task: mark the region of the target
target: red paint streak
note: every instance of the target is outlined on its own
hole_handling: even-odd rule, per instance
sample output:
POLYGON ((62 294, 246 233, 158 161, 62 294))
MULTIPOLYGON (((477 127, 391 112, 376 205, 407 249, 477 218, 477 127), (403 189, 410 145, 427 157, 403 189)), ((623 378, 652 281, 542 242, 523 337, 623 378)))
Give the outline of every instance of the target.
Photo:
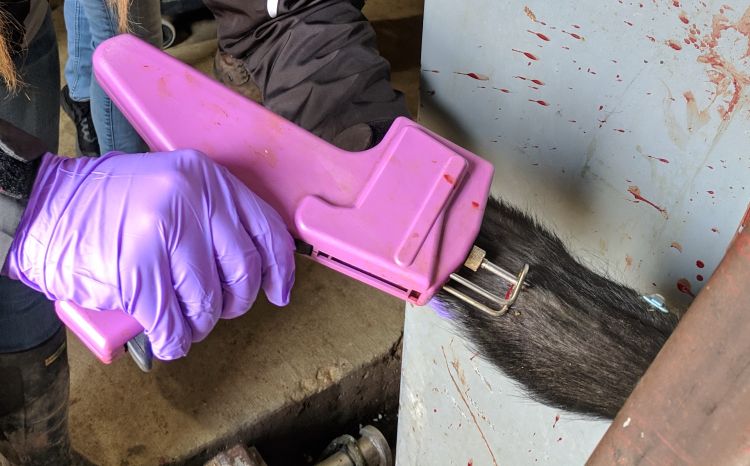
POLYGON ((535 35, 541 39, 545 41, 550 41, 549 37, 541 33, 529 30, 526 31, 528 32, 535 35))
POLYGON ((538 60, 538 58, 534 55, 528 52, 523 51, 515 49, 512 49, 512 51, 523 54, 524 55, 528 58, 532 60, 538 60))
POLYGON ((478 202, 474 201, 472 201, 471 204, 473 208, 477 209, 481 206, 480 205, 478 202))
POLYGON ((680 252, 683 252, 683 248, 681 244, 678 242, 672 242, 670 246, 670 247, 674 248, 680 252))
POLYGON ((552 427, 555 428, 557 424, 560 419, 560 415, 559 414, 555 416, 555 419, 552 427))
POLYGON ((487 81, 491 78, 485 75, 472 72, 466 73, 459 72, 455 72, 455 74, 464 75, 476 80, 487 81))
POLYGON ((667 45, 677 51, 682 50, 682 46, 678 43, 673 40, 668 40, 666 43, 667 45))
POLYGON ((694 298, 695 296, 692 292, 691 286, 690 282, 686 279, 682 278, 677 281, 677 287, 679 291, 690 296, 694 298))
POLYGON ((510 299, 514 289, 514 285, 511 285, 506 292, 505 297, 504 299, 506 300, 510 299))
POLYGON ((624 23, 632 27, 633 25, 633 23, 629 21, 624 21, 624 23))
POLYGON ((612 129, 615 131, 623 133, 626 131, 623 129, 612 129))
POLYGON ((655 37, 648 35, 645 36, 651 41, 653 42, 657 42, 656 41, 655 37))
POLYGON ((700 260, 697 260, 696 263, 696 267, 700 268, 704 268, 705 266, 704 262, 700 260))
POLYGON ((536 100, 528 99, 528 101, 537 103, 538 104, 542 106, 549 106, 549 103, 545 102, 547 101, 540 100, 536 100))
POLYGON ((685 24, 689 24, 689 19, 686 14, 685 11, 682 11, 679 16, 679 19, 685 24))
POLYGON ((455 184, 455 180, 452 176, 448 174, 444 174, 443 176, 446 181, 450 184, 455 184))
POLYGON ((645 198, 641 194, 640 190, 638 186, 633 185, 628 188, 628 192, 635 198, 635 202, 641 201, 651 206, 657 210, 666 218, 668 218, 668 214, 667 210, 659 206, 645 198))
POLYGON ((562 30, 562 32, 569 35, 574 38, 578 40, 583 40, 583 37, 575 33, 567 32, 569 31, 562 30))
POLYGON ((704 279, 703 275, 699 274, 697 275, 696 276, 696 280, 699 281, 703 281, 704 279))

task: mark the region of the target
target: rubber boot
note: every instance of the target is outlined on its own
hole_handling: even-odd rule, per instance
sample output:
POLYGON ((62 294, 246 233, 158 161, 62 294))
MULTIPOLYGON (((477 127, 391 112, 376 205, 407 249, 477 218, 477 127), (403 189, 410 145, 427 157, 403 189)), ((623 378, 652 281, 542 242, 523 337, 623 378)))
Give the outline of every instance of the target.
POLYGON ((71 463, 68 426, 69 378, 65 329, 61 328, 53 337, 35 348, 21 352, 0 354, 0 465, 4 460, 15 466, 65 466, 71 463))

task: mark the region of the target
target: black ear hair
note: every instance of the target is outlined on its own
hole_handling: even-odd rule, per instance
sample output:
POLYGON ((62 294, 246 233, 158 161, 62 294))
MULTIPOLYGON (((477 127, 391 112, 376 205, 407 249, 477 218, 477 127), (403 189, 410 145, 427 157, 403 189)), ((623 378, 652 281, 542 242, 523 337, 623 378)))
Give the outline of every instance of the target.
MULTIPOLYGON (((614 417, 677 324, 677 316, 652 310, 638 292, 591 271, 571 256, 559 238, 521 211, 494 199, 489 199, 476 245, 485 250, 488 260, 508 270, 518 271, 527 263, 530 267, 528 279, 532 286, 521 291, 515 303, 503 317, 492 317, 445 292, 440 292, 433 300, 433 306, 448 311, 460 331, 484 358, 522 386, 531 397, 543 403, 573 412, 605 418, 614 417)), ((494 275, 481 269, 470 276, 472 281, 487 290, 497 290, 500 294, 508 287, 494 275)))

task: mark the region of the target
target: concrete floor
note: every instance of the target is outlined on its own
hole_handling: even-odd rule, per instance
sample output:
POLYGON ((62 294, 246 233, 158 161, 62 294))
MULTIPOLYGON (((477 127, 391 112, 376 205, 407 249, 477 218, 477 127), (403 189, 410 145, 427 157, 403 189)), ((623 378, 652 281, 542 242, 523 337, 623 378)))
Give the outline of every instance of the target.
MULTIPOLYGON (((174 463, 195 464, 209 453, 239 440, 268 447, 260 452, 268 459, 279 456, 273 450, 300 439, 297 435, 327 437, 343 432, 329 431, 332 426, 370 422, 374 413, 396 409, 404 306, 399 301, 304 259, 298 261, 297 279, 290 306, 281 310, 261 299, 246 316, 232 321, 222 321, 205 341, 194 346, 188 358, 170 363, 157 363, 151 374, 141 373, 129 359, 121 359, 109 366, 100 364, 71 334, 70 343, 71 379, 71 402, 70 425, 74 447, 97 465, 144 465, 174 463)), ((394 85, 406 93, 411 111, 416 115, 419 77, 419 57, 423 0, 370 0, 365 11, 376 27, 383 54, 392 61, 394 85)), ((210 22, 197 28, 208 35, 172 52, 208 73, 215 45, 210 36, 210 22)), ((63 114, 60 125, 61 135, 60 154, 75 154, 75 135, 72 123, 63 114)), ((65 57, 65 36, 61 7, 54 10, 62 61, 65 57)))

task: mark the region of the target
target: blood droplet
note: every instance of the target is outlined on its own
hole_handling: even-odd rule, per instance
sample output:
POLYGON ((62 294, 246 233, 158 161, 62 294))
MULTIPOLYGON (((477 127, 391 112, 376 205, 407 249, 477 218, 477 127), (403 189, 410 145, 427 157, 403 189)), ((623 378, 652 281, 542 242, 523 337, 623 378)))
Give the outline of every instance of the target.
POLYGON ((529 30, 526 31, 537 36, 541 39, 545 41, 550 41, 550 39, 545 35, 541 33, 529 30))
POLYGON ((506 300, 510 299, 514 289, 514 285, 511 285, 506 292, 505 297, 504 299, 506 300))
POLYGON ((699 268, 704 268, 705 266, 704 262, 700 260, 697 260, 696 262, 696 266, 699 268))
POLYGON ((543 100, 539 100, 527 99, 531 102, 534 102, 542 106, 550 106, 548 105, 550 104, 543 100))
POLYGON ((532 60, 538 60, 538 58, 534 55, 528 52, 516 49, 512 49, 512 51, 523 54, 523 55, 532 60))
POLYGON ((463 75, 467 76, 473 79, 484 81, 488 81, 490 78, 487 76, 482 74, 471 72, 468 73, 456 72, 456 74, 463 75))
POLYGON ((667 45, 677 51, 682 50, 682 46, 678 43, 673 40, 669 40, 668 42, 667 40, 667 45))
POLYGON ((690 282, 686 279, 682 278, 677 281, 677 287, 679 291, 692 297, 696 297, 695 296, 692 292, 691 286, 690 282))
POLYGON ((450 184, 454 184, 455 183, 455 179, 450 175, 448 174, 444 174, 443 176, 446 181, 450 184))
POLYGON ((481 206, 480 205, 478 202, 474 201, 471 202, 473 208, 477 209, 481 206))
POLYGON ((686 13, 683 11, 682 11, 679 16, 679 19, 685 24, 689 24, 689 20, 687 17, 686 13))
POLYGON ((696 276, 696 280, 699 281, 703 281, 704 279, 703 275, 699 274, 697 275, 696 276))

